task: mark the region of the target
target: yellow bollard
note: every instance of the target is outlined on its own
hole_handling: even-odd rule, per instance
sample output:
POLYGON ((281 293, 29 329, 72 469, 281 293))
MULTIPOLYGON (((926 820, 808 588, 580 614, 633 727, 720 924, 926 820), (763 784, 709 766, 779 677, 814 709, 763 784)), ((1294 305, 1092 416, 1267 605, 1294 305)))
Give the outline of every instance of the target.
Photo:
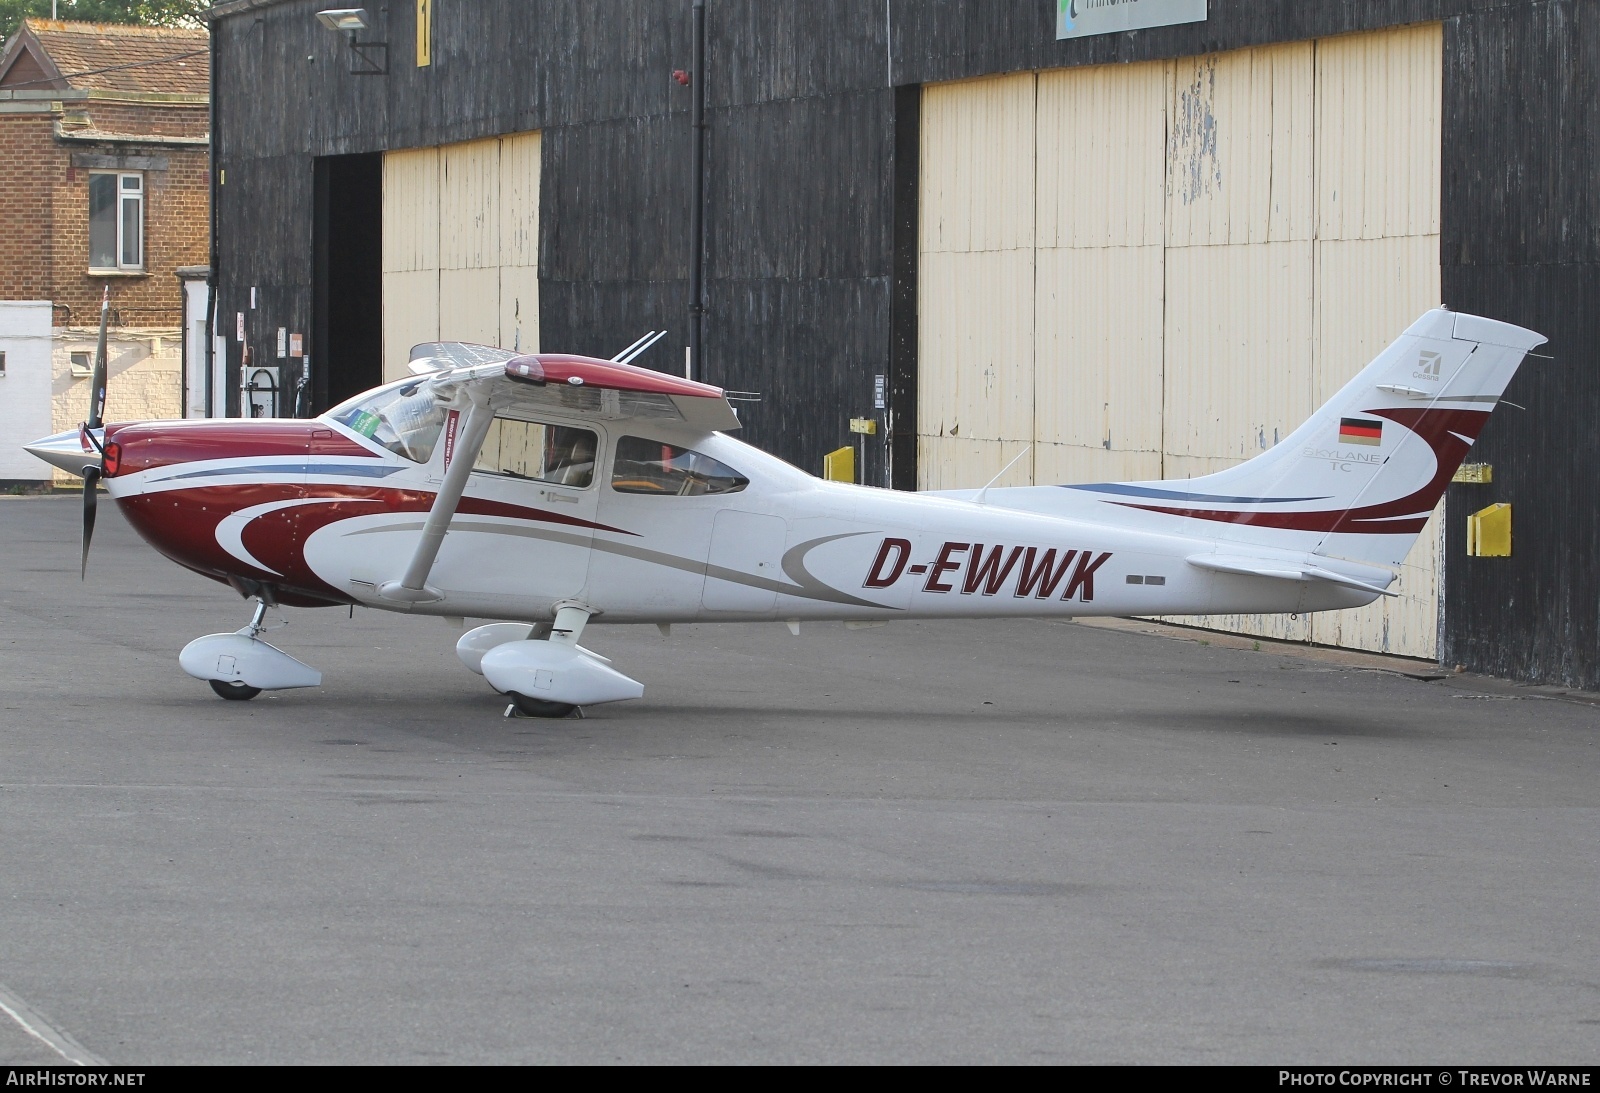
POLYGON ((846 446, 824 455, 823 476, 824 480, 852 483, 856 482, 855 471, 855 454, 853 448, 846 446))

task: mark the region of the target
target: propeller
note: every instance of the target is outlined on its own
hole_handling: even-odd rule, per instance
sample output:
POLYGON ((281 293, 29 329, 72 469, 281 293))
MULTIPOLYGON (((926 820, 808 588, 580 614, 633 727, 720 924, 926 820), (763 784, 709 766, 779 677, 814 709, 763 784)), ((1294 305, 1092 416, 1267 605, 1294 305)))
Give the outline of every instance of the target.
POLYGON ((98 483, 104 475, 104 449, 102 441, 94 434, 102 428, 107 386, 107 331, 109 308, 109 284, 103 292, 98 341, 92 377, 88 420, 81 427, 84 435, 101 456, 98 462, 85 465, 83 469, 83 525, 80 579, 86 578, 87 559, 95 523, 98 483))

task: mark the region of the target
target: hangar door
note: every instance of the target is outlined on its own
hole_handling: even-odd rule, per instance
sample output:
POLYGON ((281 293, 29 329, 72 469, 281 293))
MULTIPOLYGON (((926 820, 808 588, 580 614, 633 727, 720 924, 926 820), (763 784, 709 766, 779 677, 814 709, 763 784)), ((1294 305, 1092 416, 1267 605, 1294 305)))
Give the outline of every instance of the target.
POLYGON ((384 377, 390 379, 404 377, 410 348, 417 343, 440 340, 470 341, 529 351, 538 349, 538 218, 540 171, 540 133, 532 132, 383 155, 383 253, 384 377))
MULTIPOLYGON (((1267 449, 1296 426, 1440 296, 1441 28, 1435 24, 1163 62, 1057 70, 927 86, 921 114, 919 282, 919 481, 923 488, 979 487, 1029 444, 1034 447, 1000 484, 1183 478, 1217 471, 1267 449)), ((1398 599, 1350 612, 1290 620, 1286 615, 1176 619, 1230 630, 1427 657, 1436 651, 1439 592, 1439 517, 1437 511, 1401 570, 1398 599)))

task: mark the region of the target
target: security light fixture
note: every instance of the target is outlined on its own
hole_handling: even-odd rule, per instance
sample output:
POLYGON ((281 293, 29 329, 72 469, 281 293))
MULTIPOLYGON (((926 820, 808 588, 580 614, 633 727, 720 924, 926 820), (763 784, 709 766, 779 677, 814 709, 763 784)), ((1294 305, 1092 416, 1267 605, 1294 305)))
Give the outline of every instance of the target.
POLYGON ((371 26, 370 18, 365 8, 338 8, 318 11, 315 16, 325 27, 337 31, 356 32, 367 29, 371 26))
POLYGON ((388 46, 386 42, 362 42, 357 39, 360 32, 371 28, 373 20, 365 8, 335 8, 315 12, 317 20, 329 29, 346 35, 351 55, 351 66, 350 71, 352 75, 382 75, 388 73, 388 46))

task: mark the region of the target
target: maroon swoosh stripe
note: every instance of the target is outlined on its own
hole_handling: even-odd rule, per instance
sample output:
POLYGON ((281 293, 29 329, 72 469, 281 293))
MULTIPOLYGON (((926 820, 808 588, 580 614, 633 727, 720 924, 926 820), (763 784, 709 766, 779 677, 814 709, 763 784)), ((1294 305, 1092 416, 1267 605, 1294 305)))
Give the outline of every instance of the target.
MULTIPOLYGON (((350 602, 348 595, 324 583, 305 562, 302 545, 314 532, 345 519, 384 513, 426 513, 433 503, 434 493, 380 486, 322 485, 308 489, 298 484, 281 482, 222 486, 212 485, 117 498, 119 507, 142 537, 168 558, 199 573, 225 582, 232 575, 267 581, 326 602, 350 602), (281 577, 260 571, 227 553, 215 540, 218 522, 234 512, 260 504, 301 498, 311 502, 269 512, 251 522, 241 536, 247 551, 281 571, 281 577)), ((457 511, 468 514, 556 524, 632 536, 636 533, 569 515, 471 497, 463 499, 457 511)))
POLYGON ((1386 418, 1408 429, 1428 443, 1436 458, 1436 472, 1425 485, 1405 496, 1385 502, 1343 510, 1299 512, 1198 509, 1111 502, 1125 507, 1210 521, 1302 531, 1377 534, 1413 534, 1419 532, 1490 415, 1488 411, 1428 407, 1370 410, 1365 413, 1386 418))

